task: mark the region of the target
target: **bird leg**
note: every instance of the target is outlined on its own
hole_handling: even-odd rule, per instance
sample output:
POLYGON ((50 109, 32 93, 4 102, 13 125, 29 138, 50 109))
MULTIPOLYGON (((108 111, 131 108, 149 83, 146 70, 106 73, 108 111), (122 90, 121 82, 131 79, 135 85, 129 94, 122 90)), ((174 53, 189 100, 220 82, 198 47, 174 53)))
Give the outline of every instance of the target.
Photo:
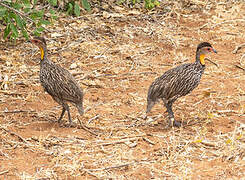
POLYGON ((65 108, 66 112, 67 110, 69 122, 69 126, 71 126, 72 122, 70 113, 69 106, 68 104, 63 102, 63 108, 65 108))
POLYGON ((171 103, 166 103, 165 106, 166 106, 169 117, 169 126, 171 127, 175 126, 176 127, 180 127, 181 125, 181 123, 176 121, 174 117, 174 114, 172 110, 172 103, 170 102, 171 103))
POLYGON ((68 108, 67 109, 69 122, 69 126, 73 125, 72 124, 71 116, 70 113, 69 106, 67 106, 68 108))
POLYGON ((67 111, 68 115, 69 122, 69 126, 71 126, 72 122, 69 108, 68 104, 63 102, 62 106, 63 106, 62 112, 60 117, 58 121, 59 124, 64 115, 65 111, 67 111))
POLYGON ((66 110, 64 106, 63 107, 62 112, 59 119, 58 118, 58 123, 60 123, 60 122, 63 117, 66 110))

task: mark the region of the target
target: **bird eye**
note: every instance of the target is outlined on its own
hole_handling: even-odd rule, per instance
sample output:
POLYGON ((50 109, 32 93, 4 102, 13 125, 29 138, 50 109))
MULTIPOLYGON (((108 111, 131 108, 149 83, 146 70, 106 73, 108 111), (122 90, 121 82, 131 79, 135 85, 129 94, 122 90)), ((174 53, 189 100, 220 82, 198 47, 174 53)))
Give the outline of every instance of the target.
POLYGON ((208 51, 212 50, 210 49, 212 48, 207 48, 208 51))

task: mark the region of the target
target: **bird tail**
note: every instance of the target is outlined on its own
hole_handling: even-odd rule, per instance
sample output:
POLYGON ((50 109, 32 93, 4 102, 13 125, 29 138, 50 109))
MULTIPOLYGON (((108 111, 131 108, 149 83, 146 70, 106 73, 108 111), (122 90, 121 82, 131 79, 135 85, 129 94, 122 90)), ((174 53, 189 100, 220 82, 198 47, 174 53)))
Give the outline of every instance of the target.
POLYGON ((154 101, 149 98, 147 98, 147 106, 146 113, 149 113, 154 105, 155 105, 155 101, 154 101))
POLYGON ((83 103, 79 103, 77 104, 76 105, 76 106, 80 115, 83 115, 84 114, 83 103))

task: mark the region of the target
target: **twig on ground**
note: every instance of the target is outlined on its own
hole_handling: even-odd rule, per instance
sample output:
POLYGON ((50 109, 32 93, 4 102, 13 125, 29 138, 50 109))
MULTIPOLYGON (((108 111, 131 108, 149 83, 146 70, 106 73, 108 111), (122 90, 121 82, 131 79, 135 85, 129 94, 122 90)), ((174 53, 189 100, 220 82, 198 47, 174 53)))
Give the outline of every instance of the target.
POLYGON ((94 120, 100 117, 98 114, 97 115, 93 117, 88 120, 88 124, 89 124, 94 120))
POLYGON ((12 111, 1 111, 0 113, 30 113, 35 112, 37 111, 31 110, 14 110, 12 111))
POLYGON ((219 68, 219 65, 211 60, 207 58, 204 59, 210 62, 215 65, 215 66, 219 68))
POLYGON ((0 127, 0 129, 4 130, 4 131, 9 133, 9 134, 17 137, 23 142, 28 143, 25 139, 16 133, 2 127, 0 127))
POLYGON ((218 23, 212 26, 211 28, 214 28, 218 26, 226 23, 230 23, 238 21, 245 21, 244 19, 233 19, 231 20, 226 20, 220 23, 218 23))
POLYGON ((90 88, 105 88, 103 86, 99 85, 93 85, 82 82, 80 83, 90 88))
POLYGON ((236 54, 239 50, 245 46, 245 43, 244 43, 242 44, 241 44, 235 47, 236 48, 232 51, 234 55, 235 54, 236 54))
POLYGON ((155 145, 155 143, 147 138, 145 137, 142 138, 142 139, 152 145, 155 145))
POLYGON ((204 145, 205 146, 212 147, 216 147, 216 145, 210 142, 206 141, 201 141, 200 143, 204 145))
POLYGON ((90 130, 84 125, 83 124, 78 117, 78 120, 80 124, 81 128, 90 133, 93 135, 97 136, 99 135, 94 132, 90 130))
POLYGON ((236 67, 244 71, 245 71, 245 68, 242 67, 238 65, 233 65, 236 67))
POLYGON ((0 172, 0 175, 2 175, 9 172, 9 170, 5 170, 5 171, 0 172))
POLYGON ((105 146, 117 144, 123 143, 129 141, 134 141, 140 138, 138 137, 139 138, 134 138, 122 139, 117 141, 109 142, 101 144, 98 144, 98 146, 105 146))
POLYGON ((91 170, 82 169, 82 171, 84 171, 90 175, 98 179, 101 179, 99 178, 93 173, 89 171, 91 170))
POLYGON ((118 165, 108 167, 96 169, 86 169, 86 171, 102 171, 112 169, 126 167, 133 164, 138 163, 136 162, 132 162, 130 163, 129 163, 118 165))

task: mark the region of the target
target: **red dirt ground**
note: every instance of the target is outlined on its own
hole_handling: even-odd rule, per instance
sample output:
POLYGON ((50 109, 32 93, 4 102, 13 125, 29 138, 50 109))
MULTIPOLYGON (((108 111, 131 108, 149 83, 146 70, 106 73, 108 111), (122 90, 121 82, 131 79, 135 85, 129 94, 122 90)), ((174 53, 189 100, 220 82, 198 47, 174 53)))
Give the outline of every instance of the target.
MULTIPOLYGON (((244 43, 245 28, 245 2, 238 2, 233 4, 217 3, 206 3, 196 2, 188 8, 183 5, 182 12, 178 10, 179 3, 174 4, 175 9, 167 15, 162 15, 160 10, 152 13, 144 13, 134 10, 118 9, 108 14, 88 15, 78 18, 61 18, 58 23, 52 26, 53 33, 47 35, 49 54, 49 58, 71 71, 85 92, 84 103, 86 112, 83 117, 79 116, 77 110, 70 105, 74 127, 61 126, 56 122, 62 110, 41 87, 39 81, 39 67, 38 63, 39 53, 35 46, 23 41, 17 42, 17 46, 7 42, 1 41, 0 50, 1 77, 8 76, 8 81, 1 80, 0 119, 0 179, 241 179, 245 177, 245 140, 244 136, 245 110, 245 71, 236 66, 245 68, 245 61, 241 58, 245 51, 242 47, 237 53, 232 53, 236 47, 244 43), (200 84, 190 95, 181 98, 173 105, 176 119, 188 125, 180 128, 166 128, 166 114, 162 103, 156 104, 147 120, 142 119, 146 106, 146 96, 148 88, 153 80, 167 70, 180 64, 194 61, 196 46, 200 41, 209 41, 219 53, 210 55, 209 59, 218 66, 206 60, 207 67, 200 84), (80 127, 79 120, 98 135, 94 135, 80 127)), ((63 120, 67 124, 67 114, 63 120)))

